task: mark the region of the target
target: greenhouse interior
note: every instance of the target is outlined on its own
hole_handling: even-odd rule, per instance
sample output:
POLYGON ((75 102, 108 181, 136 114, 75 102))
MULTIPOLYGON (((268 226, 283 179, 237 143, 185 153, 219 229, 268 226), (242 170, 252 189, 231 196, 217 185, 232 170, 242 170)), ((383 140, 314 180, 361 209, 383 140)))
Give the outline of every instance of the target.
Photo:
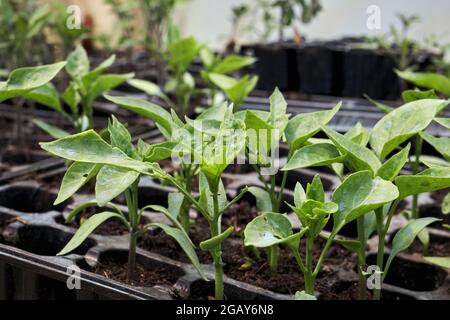
POLYGON ((271 315, 275 301, 319 300, 385 301, 418 300, 450 300, 450 47, 449 0, 66 0, 0 0, 0 300, 168 300, 183 304, 176 314, 200 314, 207 309, 191 309, 189 301, 254 301, 223 310, 229 314, 271 315))

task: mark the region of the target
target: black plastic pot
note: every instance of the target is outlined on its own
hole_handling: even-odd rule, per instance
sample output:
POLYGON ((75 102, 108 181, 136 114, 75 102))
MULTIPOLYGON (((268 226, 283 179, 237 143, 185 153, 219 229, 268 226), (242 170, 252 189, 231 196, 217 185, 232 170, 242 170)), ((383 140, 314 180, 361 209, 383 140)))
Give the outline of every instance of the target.
POLYGON ((296 51, 298 46, 288 43, 286 43, 280 46, 276 44, 262 45, 250 45, 242 47, 242 52, 243 54, 255 57, 257 60, 252 69, 253 72, 259 75, 258 88, 264 90, 273 91, 276 86, 281 90, 286 91, 296 90, 298 86, 298 75, 294 67, 297 62, 296 51))

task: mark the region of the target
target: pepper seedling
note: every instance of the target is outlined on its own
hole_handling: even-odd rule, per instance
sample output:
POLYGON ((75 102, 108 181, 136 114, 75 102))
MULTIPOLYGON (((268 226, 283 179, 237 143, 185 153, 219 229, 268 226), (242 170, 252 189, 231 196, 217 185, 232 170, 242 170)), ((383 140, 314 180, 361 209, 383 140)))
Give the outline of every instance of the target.
MULTIPOLYGON (((65 70, 71 78, 71 82, 61 96, 55 87, 50 83, 23 94, 23 97, 29 100, 34 101, 51 109, 60 114, 71 123, 78 133, 93 128, 94 123, 93 112, 93 102, 104 93, 120 85, 135 75, 133 74, 103 74, 115 62, 115 55, 113 55, 92 70, 90 70, 90 63, 86 52, 83 47, 79 46, 68 56, 65 70), (69 107, 69 112, 66 111, 61 101, 69 107)), ((37 126, 54 138, 60 138, 69 135, 69 133, 54 126, 50 125, 39 119, 35 119, 34 122, 37 126)))
POLYGON ((332 244, 339 232, 345 225, 394 200, 398 197, 398 190, 392 183, 378 177, 374 178, 370 171, 361 171, 347 177, 339 187, 333 193, 331 202, 325 201, 323 187, 319 177, 315 177, 305 192, 300 183, 296 185, 294 196, 295 205, 291 207, 298 216, 301 222, 300 232, 293 233, 292 226, 288 218, 284 215, 276 213, 266 213, 256 218, 248 224, 244 232, 245 236, 245 244, 257 247, 268 247, 285 243, 292 251, 300 270, 304 274, 305 286, 305 293, 297 293, 297 297, 309 297, 314 296, 314 284, 326 256, 332 244), (320 234, 331 215, 333 219, 333 228, 320 255, 318 261, 314 264, 313 258, 314 242, 320 234), (299 253, 300 239, 306 235, 306 256, 304 261, 299 253))
MULTIPOLYGON (((328 128, 322 128, 338 150, 341 155, 345 155, 344 164, 351 172, 357 172, 361 170, 369 170, 374 175, 390 181, 394 181, 399 190, 399 197, 387 206, 375 210, 375 216, 369 215, 369 220, 358 220, 359 262, 360 270, 365 266, 365 245, 368 236, 376 230, 380 239, 378 247, 377 264, 380 269, 384 271, 383 280, 388 270, 390 262, 383 269, 384 241, 392 218, 398 205, 405 197, 447 188, 448 184, 448 173, 445 168, 430 169, 418 174, 414 174, 410 176, 398 176, 408 160, 409 150, 409 145, 402 149, 386 161, 387 156, 394 152, 399 146, 413 137, 421 134, 441 111, 448 105, 448 101, 433 99, 426 99, 411 102, 390 112, 377 123, 370 134, 370 149, 366 146, 368 139, 356 141, 352 138, 341 135, 328 128), (411 181, 417 181, 417 186, 411 181)), ((410 222, 405 228, 410 228, 421 231, 429 224, 435 221, 424 219, 417 219, 410 222), (424 221, 428 224, 423 225, 424 221)), ((398 254, 394 247, 401 248, 400 252, 407 248, 403 248, 404 242, 399 240, 394 245, 391 256, 398 254)), ((378 299, 381 291, 376 288, 374 297, 378 299)), ((360 271, 360 285, 364 282, 360 271)))
POLYGON ((55 204, 59 204, 68 199, 90 180, 95 177, 96 181, 95 188, 96 200, 82 204, 72 211, 65 221, 69 222, 80 212, 90 206, 107 206, 112 210, 95 214, 82 223, 79 229, 58 255, 68 254, 82 244, 89 235, 100 225, 110 219, 116 219, 120 221, 126 226, 130 233, 127 280, 131 282, 135 270, 136 258, 136 247, 138 237, 149 228, 160 228, 166 233, 177 241, 200 274, 205 278, 192 242, 176 218, 178 211, 175 197, 169 196, 169 208, 149 205, 143 208, 138 208, 138 184, 142 175, 160 175, 160 168, 154 163, 152 146, 140 140, 136 146, 132 145, 130 135, 125 126, 120 123, 116 118, 112 117, 108 129, 110 143, 105 142, 94 130, 89 130, 82 133, 62 138, 53 142, 40 144, 43 149, 57 156, 74 162, 68 169, 63 179, 55 204), (143 211, 150 209, 162 213, 174 226, 158 223, 151 223, 141 226, 143 211), (123 193, 125 194, 128 212, 124 213, 110 201, 123 193))

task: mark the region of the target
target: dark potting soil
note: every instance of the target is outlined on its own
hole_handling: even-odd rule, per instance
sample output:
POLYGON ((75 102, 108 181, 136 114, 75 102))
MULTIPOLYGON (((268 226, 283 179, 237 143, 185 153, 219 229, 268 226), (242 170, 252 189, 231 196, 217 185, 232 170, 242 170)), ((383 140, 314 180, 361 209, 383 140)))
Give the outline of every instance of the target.
MULTIPOLYGON (((137 263, 133 279, 129 284, 142 287, 151 287, 157 285, 173 285, 179 278, 179 273, 169 268, 159 267, 155 266, 151 268, 148 268, 141 264, 137 263)), ((124 283, 127 283, 127 264, 112 260, 105 260, 94 267, 87 270, 97 274, 98 274, 110 279, 124 283)))
MULTIPOLYGON (((178 244, 174 239, 158 229, 158 230, 146 232, 138 241, 138 246, 146 250, 160 254, 179 261, 189 263, 190 261, 181 249, 178 244)), ((224 230, 230 226, 234 226, 234 232, 231 238, 241 238, 241 234, 247 224, 257 216, 257 211, 255 207, 244 201, 232 206, 223 213, 222 220, 222 229, 224 230)), ((201 242, 210 238, 209 225, 203 217, 199 217, 190 227, 190 236, 193 242, 197 245, 201 242)), ((212 259, 209 253, 201 250, 197 247, 197 253, 202 263, 211 263, 212 259)), ((224 247, 228 244, 225 240, 224 247)))
MULTIPOLYGON (((224 267, 224 272, 228 277, 280 293, 293 294, 304 287, 303 277, 290 250, 282 247, 279 263, 278 275, 272 275, 266 259, 265 250, 256 250, 261 257, 256 257, 254 253, 244 247, 238 231, 233 236, 225 240, 222 247, 224 267)), ((317 286, 323 291, 331 290, 332 285, 337 282, 337 273, 339 269, 350 271, 354 268, 354 262, 353 255, 336 244, 331 247, 323 265, 317 281, 317 286)), ((146 233, 139 241, 138 246, 146 250, 154 252, 182 262, 189 263, 190 261, 174 240, 160 231, 146 233)), ((245 225, 255 217, 257 213, 255 208, 250 207, 244 202, 233 208, 228 212, 224 213, 222 222, 224 228, 231 225, 242 232, 245 225)), ((195 245, 209 237, 209 228, 204 219, 200 218, 191 226, 190 234, 195 245)), ((207 264, 212 262, 210 254, 197 248, 197 253, 201 262, 207 264)), ((318 240, 315 246, 315 262, 319 258, 320 252, 324 245, 323 240, 318 240)), ((300 246, 301 253, 304 258, 305 241, 300 246)))

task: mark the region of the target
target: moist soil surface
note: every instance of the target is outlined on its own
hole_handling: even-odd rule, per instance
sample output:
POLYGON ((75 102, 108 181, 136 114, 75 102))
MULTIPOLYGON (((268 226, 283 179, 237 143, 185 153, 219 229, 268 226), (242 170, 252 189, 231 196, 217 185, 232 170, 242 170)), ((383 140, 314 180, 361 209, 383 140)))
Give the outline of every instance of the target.
MULTIPOLYGON (((435 238, 431 237, 428 251, 425 256, 450 257, 450 239, 440 238, 435 238)), ((416 239, 410 247, 407 252, 416 255, 423 256, 424 252, 422 243, 416 239)))
MULTIPOLYGON (((157 285, 173 285, 178 279, 180 275, 179 273, 169 268, 153 266, 149 269, 141 264, 137 263, 133 279, 131 280, 130 285, 142 287, 151 287, 157 285)), ((127 264, 112 259, 100 262, 98 265, 92 268, 87 268, 88 271, 98 274, 110 279, 124 283, 128 283, 127 278, 127 264)))
MULTIPOLYGON (((241 234, 246 224, 257 215, 257 210, 244 201, 234 206, 224 213, 222 221, 223 228, 233 225, 236 231, 232 236, 224 241, 222 246, 224 267, 224 272, 228 277, 276 292, 286 294, 295 294, 295 292, 304 288, 303 275, 299 270, 291 251, 287 248, 282 247, 277 274, 273 276, 267 263, 265 250, 252 250, 244 249, 241 234)), ((328 292, 329 296, 333 292, 332 287, 337 281, 338 270, 351 271, 355 264, 353 255, 338 245, 332 246, 325 260, 317 280, 317 291, 322 292, 328 292)), ((176 242, 170 237, 159 231, 145 233, 143 238, 139 241, 138 246, 149 251, 157 253, 182 262, 189 263, 189 260, 176 242)), ((209 229, 204 219, 200 218, 190 227, 190 234, 195 245, 209 237, 209 229)), ((206 264, 213 263, 210 254, 197 248, 197 253, 201 262, 206 264)), ((353 286, 349 286, 336 295, 352 299, 354 291, 353 286)), ((318 259, 325 242, 319 239, 315 245, 314 262, 318 259)), ((300 246, 301 255, 304 257, 305 244, 303 240, 300 246)))

